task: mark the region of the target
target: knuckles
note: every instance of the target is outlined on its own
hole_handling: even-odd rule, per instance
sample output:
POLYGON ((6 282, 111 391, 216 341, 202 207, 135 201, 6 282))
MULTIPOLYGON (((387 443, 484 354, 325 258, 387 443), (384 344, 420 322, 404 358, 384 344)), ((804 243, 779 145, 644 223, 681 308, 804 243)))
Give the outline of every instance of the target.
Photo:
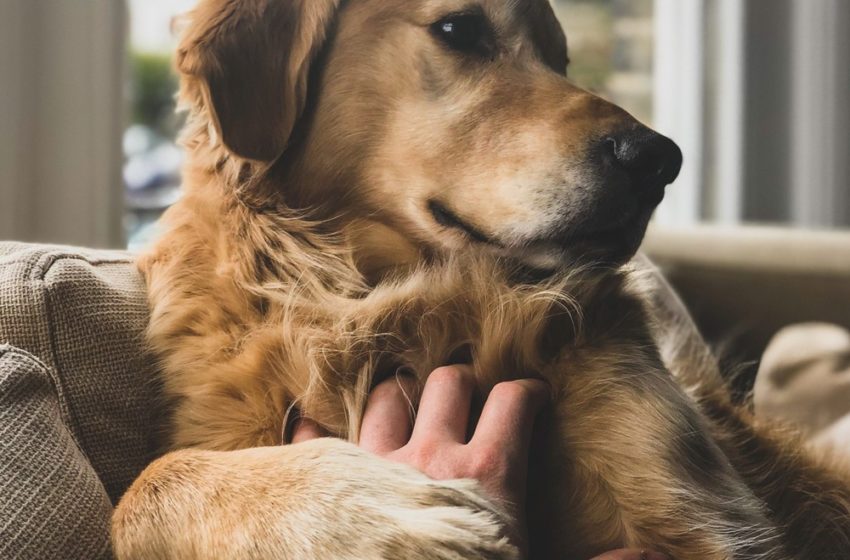
POLYGON ((509 470, 509 463, 505 453, 495 445, 487 445, 473 448, 466 464, 466 470, 464 478, 472 478, 486 484, 504 480, 509 470))
POLYGON ((472 387, 474 383, 473 375, 467 366, 453 366, 442 366, 433 371, 429 377, 427 383, 433 385, 437 385, 444 387, 448 390, 467 389, 472 387))
POLYGON ((406 387, 407 383, 401 378, 397 379, 392 377, 376 385, 370 394, 368 400, 368 404, 372 404, 376 402, 384 401, 402 398, 409 392, 406 387))
POLYGON ((535 397, 535 391, 527 383, 510 382, 500 382, 494 386, 488 398, 500 403, 509 402, 515 402, 523 405, 531 402, 535 397))

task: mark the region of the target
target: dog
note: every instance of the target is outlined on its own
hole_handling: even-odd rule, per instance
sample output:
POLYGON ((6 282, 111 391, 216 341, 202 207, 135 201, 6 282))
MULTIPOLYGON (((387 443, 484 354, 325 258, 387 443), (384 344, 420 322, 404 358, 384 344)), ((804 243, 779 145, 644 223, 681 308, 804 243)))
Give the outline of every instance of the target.
POLYGON ((807 454, 792 434, 760 423, 732 401, 714 364, 676 342, 676 329, 660 334, 640 268, 626 264, 638 249, 650 216, 679 171, 683 155, 673 142, 640 124, 625 111, 569 83, 566 40, 547 0, 203 0, 188 17, 177 55, 181 103, 189 114, 182 140, 188 152, 182 199, 163 217, 164 234, 139 263, 148 283, 152 315, 147 340, 162 362, 164 392, 173 402, 168 453, 147 468, 122 498, 113 517, 113 546, 118 558, 518 558, 518 550, 506 539, 503 512, 471 481, 436 481, 355 447, 366 398, 373 385, 403 369, 423 383, 430 372, 465 355, 471 362, 482 398, 502 381, 533 374, 548 380, 555 398, 534 464, 529 516, 532 558, 586 558, 617 547, 652 547, 680 559, 822 560, 850 555, 850 491, 847 470, 807 454), (295 408, 340 438, 282 446, 284 418, 295 408))

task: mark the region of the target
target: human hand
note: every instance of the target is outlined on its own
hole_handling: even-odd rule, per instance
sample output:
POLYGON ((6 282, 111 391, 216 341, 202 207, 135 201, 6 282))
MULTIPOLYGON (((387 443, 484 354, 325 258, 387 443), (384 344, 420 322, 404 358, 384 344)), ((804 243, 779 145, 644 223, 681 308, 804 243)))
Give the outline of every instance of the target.
MULTIPOLYGON (((525 525, 524 521, 526 478, 530 441, 535 417, 547 400, 548 389, 543 381, 529 379, 502 383, 495 386, 486 402, 472 437, 468 439, 467 432, 475 381, 469 366, 451 366, 437 369, 429 377, 423 390, 415 424, 411 415, 418 396, 414 380, 404 376, 391 378, 375 387, 369 397, 361 428, 359 446, 387 459, 410 465, 435 480, 472 479, 478 481, 487 493, 498 501, 514 523, 510 528, 512 539, 521 545, 525 542, 525 525)), ((324 435, 319 427, 308 420, 300 420, 291 439, 295 443, 324 435)))
MULTIPOLYGON (((388 379, 375 387, 368 400, 361 428, 359 446, 387 459, 407 464, 436 480, 444 480, 468 478, 478 481, 487 493, 502 505, 512 522, 509 535, 524 551, 526 547, 525 499, 529 450, 535 417, 548 400, 548 389, 543 381, 527 379, 496 384, 488 397, 472 437, 467 434, 472 399, 475 388, 475 381, 469 366, 450 366, 437 369, 429 377, 423 390, 415 422, 412 412, 418 398, 415 381, 404 376, 388 379)), ((326 435, 317 424, 307 419, 301 419, 294 430, 292 442, 296 443, 326 435)), ((662 560, 663 556, 643 551, 620 550, 608 553, 594 560, 662 560)))

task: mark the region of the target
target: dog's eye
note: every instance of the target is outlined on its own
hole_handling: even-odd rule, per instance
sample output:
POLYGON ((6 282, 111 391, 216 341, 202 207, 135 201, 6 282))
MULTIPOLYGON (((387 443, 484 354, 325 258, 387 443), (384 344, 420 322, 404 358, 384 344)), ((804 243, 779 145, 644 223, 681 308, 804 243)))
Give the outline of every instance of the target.
POLYGON ((431 26, 432 33, 450 48, 462 52, 484 53, 487 49, 488 23, 482 14, 465 13, 450 15, 438 21, 431 26))

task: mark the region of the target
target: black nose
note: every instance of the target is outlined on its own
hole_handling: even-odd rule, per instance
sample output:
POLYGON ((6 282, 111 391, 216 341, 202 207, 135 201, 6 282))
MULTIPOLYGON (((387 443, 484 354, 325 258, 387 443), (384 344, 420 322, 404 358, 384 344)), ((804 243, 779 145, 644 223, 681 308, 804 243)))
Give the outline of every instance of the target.
POLYGON ((653 193, 663 189, 677 178, 681 169, 683 160, 682 152, 672 140, 646 128, 641 128, 610 136, 606 140, 607 149, 613 151, 615 165, 627 173, 634 189, 641 193, 653 193))

